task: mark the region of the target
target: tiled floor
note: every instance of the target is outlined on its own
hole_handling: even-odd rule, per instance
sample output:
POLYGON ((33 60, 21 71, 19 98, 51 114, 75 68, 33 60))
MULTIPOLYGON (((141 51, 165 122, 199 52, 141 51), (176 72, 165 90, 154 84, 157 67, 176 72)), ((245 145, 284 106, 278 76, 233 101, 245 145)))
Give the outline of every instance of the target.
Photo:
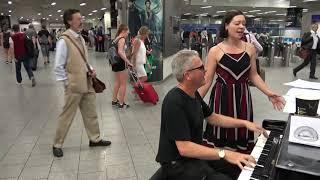
MULTIPOLYGON (((76 117, 64 144, 64 157, 59 159, 53 157, 51 150, 53 138, 57 122, 57 117, 61 111, 63 103, 63 89, 61 84, 56 83, 53 71, 53 62, 45 68, 39 59, 39 70, 34 73, 38 84, 33 89, 23 69, 24 80, 22 87, 16 86, 14 70, 11 65, 7 65, 1 61, 0 66, 0 146, 0 179, 15 180, 43 179, 56 180, 87 180, 92 179, 107 180, 144 180, 149 178, 159 166, 154 160, 157 149, 159 133, 161 101, 167 91, 175 85, 175 81, 172 77, 155 86, 161 100, 156 106, 142 103, 131 95, 131 88, 128 89, 128 101, 132 108, 124 110, 118 110, 111 107, 111 87, 113 80, 112 73, 103 54, 90 52, 90 56, 93 66, 97 69, 98 75, 107 85, 107 91, 97 95, 97 108, 101 132, 103 137, 112 141, 112 146, 105 148, 89 148, 87 136, 79 112, 76 117)), ((252 88, 254 104, 255 121, 259 122, 267 118, 286 120, 287 114, 273 111, 271 104, 267 100, 256 88, 252 88)), ((266 68, 266 80, 273 89, 282 94, 289 90, 282 83, 293 80, 291 67, 281 67, 277 63, 272 67, 266 68)), ((307 78, 307 68, 297 75, 302 78, 307 78)))

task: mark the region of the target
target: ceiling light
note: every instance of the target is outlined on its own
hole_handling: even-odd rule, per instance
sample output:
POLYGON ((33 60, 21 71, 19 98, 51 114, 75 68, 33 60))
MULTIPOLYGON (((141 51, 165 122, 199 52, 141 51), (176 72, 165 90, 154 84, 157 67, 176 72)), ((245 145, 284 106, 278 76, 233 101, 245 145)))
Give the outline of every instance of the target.
POLYGON ((10 14, 7 16, 11 16, 11 14, 10 14))
POLYGON ((55 20, 58 21, 58 19, 55 20))
POLYGON ((49 20, 49 18, 46 19, 49 20))
POLYGON ((92 20, 96 20, 94 19, 96 18, 92 19, 92 20))
POLYGON ((227 11, 217 11, 217 13, 225 13, 227 11))
POLYGON ((98 11, 96 10, 91 11, 94 12, 94 13, 98 11))
POLYGON ((101 10, 106 10, 108 8, 101 8, 101 10))
POLYGON ((262 10, 250 10, 252 11, 247 11, 250 12, 260 12, 262 10))
POLYGON ((50 15, 52 14, 48 15, 50 17, 53 15, 50 15))
POLYGON ((1 13, 1 15, 4 15, 4 13, 1 13))
POLYGON ((256 17, 253 15, 246 15, 246 17, 256 17))
POLYGON ((289 6, 289 8, 294 8, 298 6, 296 6, 289 6))
POLYGON ((51 4, 52 6, 56 5, 56 2, 52 2, 51 4))
POLYGON ((303 0, 303 2, 312 2, 317 1, 319 0, 303 0))
POLYGON ((80 3, 80 6, 85 6, 87 4, 85 3, 80 3))
POLYGON ((63 15, 60 15, 60 17, 63 17, 63 15))
POLYGON ((41 18, 44 19, 46 18, 41 18))
POLYGON ((20 17, 20 19, 23 19, 23 17, 20 17))
POLYGON ((286 16, 286 14, 284 13, 282 14, 275 14, 278 16, 286 16))
POLYGON ((8 1, 8 4, 12 4, 12 1, 8 1))
POLYGON ((93 14, 91 13, 87 14, 90 16, 93 14))
POLYGON ((38 15, 41 15, 41 13, 38 13, 38 15))
POLYGON ((247 14, 249 12, 244 11, 246 12, 243 12, 243 14, 247 14))
POLYGON ((29 19, 26 20, 29 21, 29 19))
POLYGON ((191 13, 186 13, 183 15, 191 15, 191 13))
POLYGON ((260 15, 265 13, 256 13, 259 15, 260 15))
POLYGON ((11 11, 13 10, 8 10, 9 13, 13 12, 11 11))
POLYGON ((85 18, 85 16, 82 16, 82 18, 85 18))
POLYGON ((59 10, 56 12, 61 12, 63 10, 59 10))
POLYGON ((199 8, 205 9, 213 7, 209 5, 210 6, 205 6, 199 8))

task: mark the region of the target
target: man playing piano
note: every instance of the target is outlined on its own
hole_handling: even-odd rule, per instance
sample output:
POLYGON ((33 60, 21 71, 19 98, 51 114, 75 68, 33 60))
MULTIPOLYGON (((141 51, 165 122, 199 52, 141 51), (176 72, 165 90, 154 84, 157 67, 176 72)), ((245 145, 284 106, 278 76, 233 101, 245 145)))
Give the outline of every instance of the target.
POLYGON ((209 123, 227 128, 230 127, 245 127, 250 130, 258 133, 262 133, 267 136, 266 131, 260 126, 248 121, 236 119, 218 114, 213 113, 198 93, 197 89, 206 83, 204 77, 206 71, 202 62, 197 52, 192 50, 182 50, 175 55, 173 59, 172 66, 173 74, 178 81, 178 85, 168 92, 162 104, 160 137, 158 153, 156 159, 162 166, 162 179, 171 180, 219 180, 236 179, 244 166, 253 167, 255 164, 255 159, 249 155, 231 151, 225 149, 211 148, 202 145, 203 119, 205 118, 209 123))

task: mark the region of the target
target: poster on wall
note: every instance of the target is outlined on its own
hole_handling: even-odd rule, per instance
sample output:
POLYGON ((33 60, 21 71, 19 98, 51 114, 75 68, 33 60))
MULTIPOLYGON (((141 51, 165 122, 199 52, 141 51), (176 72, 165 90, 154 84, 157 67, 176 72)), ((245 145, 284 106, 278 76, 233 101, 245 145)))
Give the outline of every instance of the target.
POLYGON ((147 26, 151 32, 147 41, 145 44, 148 49, 152 49, 151 55, 148 55, 146 69, 148 76, 148 81, 158 81, 162 80, 162 61, 163 39, 163 4, 162 0, 129 0, 128 5, 128 24, 130 32, 131 37, 135 37, 138 33, 139 28, 142 26, 147 26))

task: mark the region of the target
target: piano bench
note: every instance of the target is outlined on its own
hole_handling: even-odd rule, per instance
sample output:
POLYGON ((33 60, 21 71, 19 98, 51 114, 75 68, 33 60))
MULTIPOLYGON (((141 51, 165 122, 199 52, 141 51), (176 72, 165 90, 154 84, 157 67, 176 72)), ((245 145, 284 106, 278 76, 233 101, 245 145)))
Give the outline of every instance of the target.
POLYGON ((165 180, 164 176, 163 175, 163 169, 161 166, 153 175, 149 180, 165 180))

